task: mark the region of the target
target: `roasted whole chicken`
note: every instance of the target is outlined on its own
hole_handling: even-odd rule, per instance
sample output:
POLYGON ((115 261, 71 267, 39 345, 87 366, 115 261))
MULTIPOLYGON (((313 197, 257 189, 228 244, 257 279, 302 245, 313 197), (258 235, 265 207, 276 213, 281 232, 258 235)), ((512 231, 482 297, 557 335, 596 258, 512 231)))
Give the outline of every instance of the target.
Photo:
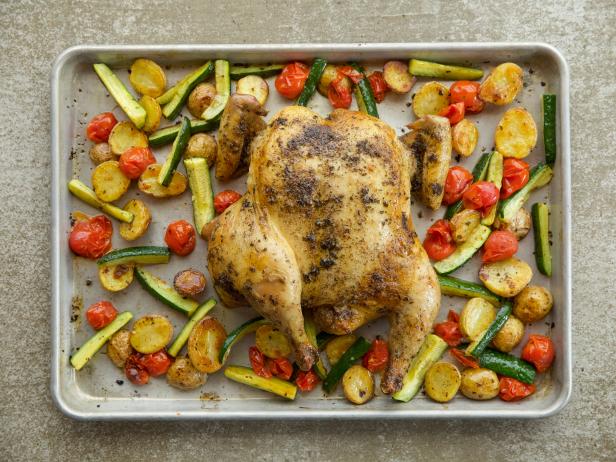
MULTIPOLYGON (((222 214, 209 229, 208 266, 220 299, 228 307, 250 304, 255 310, 284 330, 294 345, 297 364, 305 371, 313 366, 317 353, 305 334, 303 313, 310 312, 321 330, 336 334, 350 333, 371 320, 387 315, 390 325, 389 343, 390 360, 380 385, 384 393, 392 393, 400 389, 409 364, 429 332, 440 305, 441 294, 435 273, 414 229, 410 213, 411 180, 416 163, 414 157, 385 122, 359 112, 337 109, 326 120, 305 107, 293 106, 282 109, 264 129, 259 121, 260 110, 247 95, 234 95, 223 113, 218 154, 230 159, 240 168, 248 148, 250 157, 246 194, 222 214)), ((233 176, 227 168, 224 178, 233 176)))

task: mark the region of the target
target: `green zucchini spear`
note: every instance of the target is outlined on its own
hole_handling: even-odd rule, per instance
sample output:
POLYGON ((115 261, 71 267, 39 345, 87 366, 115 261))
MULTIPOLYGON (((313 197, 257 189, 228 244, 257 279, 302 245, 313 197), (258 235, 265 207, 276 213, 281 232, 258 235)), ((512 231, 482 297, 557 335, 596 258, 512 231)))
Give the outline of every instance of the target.
POLYGON ((300 106, 306 106, 313 95, 317 87, 319 81, 327 64, 326 60, 320 58, 316 58, 313 63, 301 94, 298 98, 296 104, 300 106))

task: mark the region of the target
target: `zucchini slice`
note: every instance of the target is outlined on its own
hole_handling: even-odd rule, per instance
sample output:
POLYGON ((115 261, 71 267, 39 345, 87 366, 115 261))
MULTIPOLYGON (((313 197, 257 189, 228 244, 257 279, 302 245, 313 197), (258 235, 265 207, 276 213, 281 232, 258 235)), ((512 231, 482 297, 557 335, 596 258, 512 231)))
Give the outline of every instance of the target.
POLYGON ((411 59, 409 63, 409 73, 414 76, 435 78, 445 80, 477 80, 483 77, 483 70, 474 68, 451 65, 440 64, 438 63, 414 59, 411 59))
POLYGON ((246 76, 251 75, 256 75, 265 78, 275 75, 279 74, 280 72, 285 66, 284 64, 274 64, 272 65, 254 65, 250 66, 232 65, 230 68, 230 78, 233 80, 238 80, 246 76))
POLYGON ((496 306, 500 306, 503 299, 490 291, 482 285, 472 282, 467 281, 449 276, 437 275, 442 294, 450 296, 456 296, 468 298, 482 298, 496 306))
POLYGON ((262 317, 256 317, 242 324, 232 331, 227 337, 221 349, 219 357, 220 362, 224 364, 230 353, 232 346, 234 345, 247 335, 256 331, 260 326, 272 323, 262 317))
POLYGON ((228 378, 236 382, 244 384, 264 391, 269 392, 290 400, 294 400, 297 392, 297 387, 293 384, 275 377, 268 378, 260 377, 251 368, 240 366, 229 366, 224 370, 224 375, 228 378))
MULTIPOLYGON (((180 130, 182 123, 173 126, 162 128, 153 133, 148 137, 149 145, 153 147, 161 146, 173 142, 176 138, 180 130)), ((203 132, 207 132, 215 130, 219 125, 219 120, 211 121, 198 120, 190 120, 190 133, 193 134, 203 132)))
POLYGON ((176 310, 190 316, 196 311, 199 305, 198 302, 191 299, 182 297, 174 288, 170 286, 164 281, 140 267, 135 267, 135 274, 136 278, 146 290, 154 297, 176 310))
POLYGON ((556 95, 552 94, 544 94, 542 99, 543 113, 543 129, 544 145, 546 164, 550 166, 554 165, 556 158, 556 95))
POLYGON ((357 63, 351 63, 351 66, 362 74, 364 78, 357 83, 357 87, 362 98, 362 104, 365 111, 361 111, 378 118, 379 116, 376 102, 373 95, 371 87, 368 80, 365 76, 363 68, 357 63))
MULTIPOLYGON (((490 160, 485 180, 491 182, 498 188, 499 192, 502 186, 503 172, 503 156, 496 150, 492 155, 490 160)), ((482 218, 481 224, 488 226, 492 225, 495 219, 498 207, 498 202, 492 206, 492 207, 488 215, 482 218)))
POLYGON ((355 361, 363 357, 370 348, 371 344, 363 337, 359 337, 345 352, 332 368, 323 382, 323 389, 328 393, 334 391, 338 383, 346 371, 353 365, 355 361))
POLYGON ((168 247, 152 246, 137 246, 113 250, 102 257, 97 261, 98 266, 104 266, 126 264, 155 264, 168 263, 170 256, 170 252, 168 247))
POLYGON ((227 103, 230 96, 230 90, 231 86, 230 81, 229 67, 229 62, 225 60, 215 60, 215 84, 217 93, 209 107, 204 111, 201 117, 205 120, 208 121, 219 119, 227 103))
POLYGON ((159 184, 166 187, 170 185, 174 173, 186 148, 189 139, 191 134, 190 129, 190 123, 188 118, 184 117, 177 135, 174 141, 170 152, 161 168, 158 179, 159 184))
POLYGON ((81 346, 77 352, 71 356, 70 361, 72 366, 77 370, 81 370, 85 365, 112 336, 129 322, 133 316, 131 312, 122 312, 109 324, 105 327, 97 332, 81 346))
POLYGON ((193 89, 201 82, 207 79, 211 74, 213 70, 213 65, 211 61, 209 61, 202 66, 174 87, 175 91, 171 100, 167 102, 162 110, 164 116, 170 120, 175 119, 179 114, 193 89))
POLYGON ((206 316, 216 305, 216 300, 210 299, 200 305, 184 326, 181 331, 167 351, 169 355, 176 357, 188 340, 194 326, 206 316))
POLYGON ((314 93, 325 68, 327 65, 327 60, 320 58, 316 58, 313 63, 310 69, 309 74, 305 83, 302 91, 296 102, 296 105, 301 106, 307 106, 310 99, 314 93))
POLYGON ((466 354, 478 357, 485 350, 499 330, 503 327, 510 315, 512 310, 512 302, 506 301, 498 311, 494 320, 481 336, 470 344, 466 350, 466 354))
MULTIPOLYGON (((317 330, 316 325, 311 317, 306 316, 304 319, 304 325, 305 331, 311 344, 316 348, 318 348, 317 335, 317 330)), ((324 365, 319 354, 313 368, 315 372, 321 380, 325 380, 327 376, 327 370, 324 365)))
POLYGON ((71 193, 79 199, 91 206, 98 209, 116 219, 123 222, 130 223, 134 220, 134 216, 131 212, 127 211, 108 203, 102 201, 98 198, 93 190, 88 187, 81 181, 76 179, 71 179, 68 184, 68 188, 71 193))
POLYGON ((530 171, 530 178, 526 185, 508 198, 500 202, 499 206, 498 215, 500 220, 508 223, 512 221, 519 209, 523 207, 528 200, 531 192, 547 184, 551 181, 553 175, 553 171, 551 167, 543 163, 539 163, 530 171))
POLYGON ((211 221, 215 216, 213 188, 211 184, 210 173, 207 162, 208 159, 195 157, 193 158, 184 159, 184 164, 187 173, 192 196, 193 214, 195 226, 199 235, 201 235, 205 225, 211 221))
MULTIPOLYGON (((473 182, 477 182, 486 178, 490 162, 493 152, 487 152, 482 155, 477 163, 473 169, 472 173, 473 177, 473 182)), ((462 198, 456 202, 448 206, 444 218, 449 220, 457 213, 462 210, 463 206, 462 198)))
POLYGON ((465 242, 458 246, 454 252, 446 258, 435 263, 434 268, 438 274, 443 275, 449 274, 464 265, 482 246, 490 235, 491 231, 489 227, 482 225, 478 225, 465 242))
POLYGON ((98 63, 93 65, 94 70, 111 95, 137 128, 142 128, 146 120, 146 111, 135 99, 116 75, 111 70, 106 64, 98 63))
POLYGON ((398 401, 407 402, 413 398, 421 388, 426 374, 430 367, 439 360, 448 347, 447 343, 439 337, 433 334, 429 334, 417 354, 413 359, 406 375, 403 380, 402 388, 397 392, 392 395, 392 398, 398 401))
POLYGON ((529 363, 521 359, 509 354, 500 352, 486 347, 485 351, 478 357, 480 366, 491 370, 501 375, 511 377, 527 384, 532 384, 535 378, 536 372, 534 367, 529 363))
POLYGON ((549 209, 547 204, 543 203, 534 203, 531 210, 534 233, 535 251, 535 258, 538 269, 543 274, 549 277, 552 275, 552 261, 549 237, 549 209))

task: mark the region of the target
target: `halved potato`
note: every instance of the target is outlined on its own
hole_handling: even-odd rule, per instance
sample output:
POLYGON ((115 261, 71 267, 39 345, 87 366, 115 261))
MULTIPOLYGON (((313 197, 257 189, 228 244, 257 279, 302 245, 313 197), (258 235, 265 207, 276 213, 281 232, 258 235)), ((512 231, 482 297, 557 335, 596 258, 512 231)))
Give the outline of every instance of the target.
POLYGON ((148 147, 148 138, 146 134, 135 127, 133 123, 129 121, 123 121, 116 124, 109 135, 108 143, 112 153, 119 156, 128 149, 132 147, 148 147))
POLYGON ((494 337, 492 341, 495 348, 506 353, 511 352, 521 341, 524 335, 524 324, 517 317, 510 315, 503 326, 494 337))
POLYGON ((132 199, 124 206, 123 210, 127 211, 132 213, 134 217, 132 223, 121 222, 119 229, 120 236, 126 240, 131 241, 135 240, 145 234, 151 222, 151 214, 145 203, 138 199, 132 199))
POLYGON ((190 113, 196 118, 200 118, 203 113, 211 104, 217 93, 215 86, 210 83, 199 83, 190 94, 187 103, 187 107, 190 113))
POLYGON ((180 271, 174 276, 173 285, 177 292, 184 297, 195 297, 204 291, 206 286, 206 276, 200 271, 191 268, 180 271))
POLYGON ((98 275, 102 287, 111 292, 118 292, 128 287, 132 283, 134 275, 134 266, 127 264, 118 264, 120 265, 100 266, 98 269, 98 275))
POLYGON ((131 346, 137 351, 144 354, 154 353, 166 347, 172 338, 173 334, 173 326, 167 318, 160 315, 146 315, 135 322, 132 329, 130 339, 131 346))
POLYGON ((118 161, 107 161, 98 165, 92 172, 92 183, 93 189, 96 195, 101 201, 108 202, 112 202, 120 198, 127 192, 130 185, 130 179, 126 177, 120 168, 118 161))
POLYGON ((374 381, 372 373, 367 369, 360 365, 353 365, 345 372, 342 378, 342 386, 345 397, 353 404, 363 404, 370 400, 374 395, 374 381))
POLYGON ((513 297, 522 291, 528 284, 532 278, 533 273, 531 267, 525 262, 514 257, 501 261, 489 263, 484 263, 479 270, 479 277, 486 287, 494 293, 503 297, 513 297))
POLYGON ((494 228, 498 229, 511 231, 516 237, 519 240, 523 239, 529 233, 531 226, 531 215, 526 209, 520 208, 509 222, 501 221, 497 217, 494 223, 494 228))
POLYGON ((219 321, 209 316, 202 319, 192 330, 188 342, 188 355, 193 365, 198 371, 208 373, 213 373, 219 370, 222 366, 218 358, 223 344, 227 336, 225 329, 219 321))
POLYGON ((404 94, 409 92, 414 84, 416 79, 408 72, 408 64, 398 61, 389 61, 384 65, 383 74, 384 80, 392 91, 399 94, 404 94))
POLYGON ((495 135, 495 149, 505 157, 523 158, 529 155, 530 151, 535 147, 537 140, 537 130, 536 125, 530 113, 525 109, 520 107, 516 107, 505 112, 497 127, 495 135))
POLYGON ((476 297, 467 301, 460 314, 460 319, 459 324, 462 332, 469 340, 474 341, 481 337, 483 333, 490 325, 494 320, 496 316, 496 310, 493 305, 484 299, 476 297))
POLYGON ((413 111, 418 118, 424 117, 426 115, 438 115, 442 109, 449 105, 449 91, 447 87, 438 82, 432 81, 423 85, 415 95, 412 102, 413 111))
POLYGON ((463 119, 452 127, 452 147, 457 153, 464 157, 469 157, 475 149, 478 141, 479 133, 476 125, 467 119, 463 119))
POLYGON ((146 118, 143 128, 142 126, 143 131, 147 133, 151 133, 157 130, 160 124, 160 121, 162 117, 162 112, 161 108, 159 104, 155 99, 148 95, 144 95, 139 102, 141 106, 145 109, 146 113, 146 118))
POLYGON ((206 383, 207 376, 208 375, 197 370, 189 359, 185 357, 178 357, 169 368, 166 375, 169 385, 182 390, 191 390, 203 385, 206 383))
POLYGON ((453 233, 453 237, 456 243, 459 244, 465 242, 474 230, 481 222, 481 215, 478 210, 465 209, 455 214, 451 219, 450 223, 453 233))
MULTIPOLYGON (((322 74, 317 87, 318 92, 325 97, 327 97, 330 84, 335 80, 339 78, 338 67, 331 64, 327 64, 322 74)), ((341 79, 340 85, 352 92, 352 84, 350 79, 346 76, 341 79)))
POLYGON ((122 329, 112 336, 107 344, 107 355, 112 362, 119 368, 123 368, 127 359, 134 351, 130 343, 130 330, 122 329))
POLYGON ((163 186, 158 183, 158 178, 162 165, 160 164, 150 164, 140 177, 138 183, 138 188, 144 193, 157 198, 165 198, 180 195, 186 190, 188 182, 186 176, 176 170, 173 174, 171 182, 167 187, 163 186))
POLYGON ((198 133, 191 136, 189 140, 183 156, 184 158, 199 157, 205 158, 210 168, 213 166, 216 160, 217 152, 217 143, 213 135, 202 133, 198 133))
POLYGON ((131 84, 136 91, 142 94, 155 98, 163 94, 166 86, 166 77, 162 68, 154 62, 148 59, 139 58, 131 64, 129 79, 131 84))
POLYGON ((287 357, 292 353, 292 347, 286 335, 276 327, 270 324, 266 324, 258 328, 256 332, 256 345, 263 354, 268 357, 273 359, 287 357))
POLYGON ((461 377, 460 392, 469 399, 478 400, 488 400, 496 397, 499 393, 499 380, 497 374, 491 370, 483 368, 470 368, 463 371, 461 377))
POLYGON ((503 63, 494 68, 480 87, 479 96, 483 101, 498 105, 505 105, 511 103, 520 91, 523 85, 523 71, 519 66, 513 63, 503 63))
POLYGON ((237 80, 236 93, 251 95, 255 97, 261 106, 264 106, 267 100, 269 93, 269 88, 267 82, 261 77, 254 75, 249 75, 237 80))
POLYGON ((523 321, 529 323, 539 321, 549 314, 553 307, 553 296, 547 288, 539 286, 527 286, 514 298, 513 313, 523 321))
POLYGON ((438 402, 444 403, 450 401, 457 393, 461 383, 461 375, 457 367, 450 363, 439 361, 432 365, 426 374, 424 382, 424 387, 427 394, 430 398, 438 402))
POLYGON ((114 160, 115 158, 114 154, 111 151, 109 144, 106 142, 102 142, 92 146, 89 152, 89 155, 92 161, 97 165, 110 160, 114 160))
POLYGON ((325 350, 329 364, 332 366, 335 365, 347 350, 357 339, 356 335, 350 334, 345 335, 336 337, 327 343, 325 350))

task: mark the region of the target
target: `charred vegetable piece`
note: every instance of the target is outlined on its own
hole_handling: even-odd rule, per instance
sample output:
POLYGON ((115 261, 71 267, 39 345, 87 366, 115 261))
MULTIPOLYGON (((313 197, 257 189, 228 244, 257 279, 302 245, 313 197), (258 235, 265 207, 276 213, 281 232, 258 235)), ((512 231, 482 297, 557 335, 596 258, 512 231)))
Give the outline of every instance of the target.
POLYGON ((194 269, 188 269, 178 272, 174 277, 174 282, 173 284, 176 291, 181 295, 185 297, 195 297, 204 291, 206 284, 206 279, 203 273, 194 269))
POLYGON ((130 223, 121 223, 119 230, 120 236, 126 240, 132 241, 137 239, 145 234, 151 222, 151 214, 145 203, 138 199, 132 199, 124 206, 124 210, 133 214, 134 218, 130 223))
POLYGON ((134 269, 133 265, 128 264, 120 264, 118 265, 114 265, 102 266, 98 268, 98 274, 100 282, 104 289, 113 292, 118 292, 125 289, 132 283, 134 276, 134 269))
POLYGON ((479 97, 484 101, 498 105, 505 105, 512 102, 522 88, 523 84, 523 71, 519 66, 513 63, 503 63, 494 68, 485 80, 480 86, 479 97))
POLYGON ((223 366, 219 359, 219 355, 223 344, 227 336, 225 329, 219 321, 212 317, 207 316, 202 319, 195 325, 190 334, 188 341, 188 355, 195 368, 201 372, 209 373, 213 373, 217 371, 223 366))
POLYGON ((169 368, 166 375, 169 385, 182 390, 191 390, 203 385, 206 384, 207 374, 200 372, 194 367, 189 359, 185 357, 177 358, 169 368))
POLYGON ((161 185, 158 180, 159 179, 162 167, 160 164, 150 164, 139 178, 138 185, 139 190, 146 194, 156 198, 164 198, 176 196, 181 194, 185 191, 188 184, 187 178, 183 174, 176 170, 172 173, 171 181, 168 186, 161 185))
POLYGON ((514 297, 523 290, 532 278, 533 273, 531 267, 525 262, 514 257, 505 260, 489 263, 482 264, 479 271, 479 278, 489 290, 503 297, 514 297))
POLYGON ((99 199, 104 202, 112 202, 120 198, 127 192, 130 185, 130 179, 126 177, 120 168, 118 161, 112 160, 100 164, 92 171, 92 183, 94 192, 99 199))

